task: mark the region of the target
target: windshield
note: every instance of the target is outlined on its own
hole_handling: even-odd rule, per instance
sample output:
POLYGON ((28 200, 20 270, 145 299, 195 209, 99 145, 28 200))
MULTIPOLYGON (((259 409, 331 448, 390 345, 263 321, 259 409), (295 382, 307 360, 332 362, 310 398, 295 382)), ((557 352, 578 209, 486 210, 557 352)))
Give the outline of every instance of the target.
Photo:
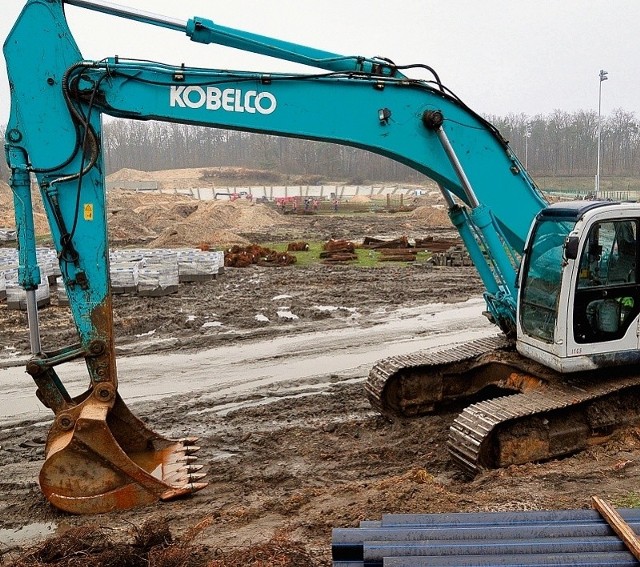
POLYGON ((533 238, 529 247, 521 291, 520 308, 520 319, 521 325, 526 334, 543 340, 547 342, 553 342, 557 314, 563 263, 564 244, 566 238, 575 225, 575 221, 556 218, 546 218, 538 222, 534 230, 533 238))

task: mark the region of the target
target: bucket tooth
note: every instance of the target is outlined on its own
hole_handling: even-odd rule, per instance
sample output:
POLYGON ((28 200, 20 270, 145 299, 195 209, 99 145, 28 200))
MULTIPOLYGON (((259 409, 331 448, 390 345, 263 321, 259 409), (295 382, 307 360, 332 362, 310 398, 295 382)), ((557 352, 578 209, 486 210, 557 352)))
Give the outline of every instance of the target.
POLYGON ((196 482, 192 482, 188 484, 187 485, 187 486, 191 492, 192 493, 199 491, 208 486, 208 483, 196 482))
POLYGON ((189 464, 194 462, 198 459, 197 458, 196 456, 186 455, 182 455, 184 456, 177 457, 175 461, 176 462, 189 464))
POLYGON ((176 470, 189 474, 194 473, 200 471, 203 467, 204 469, 204 465, 185 465, 176 470))
POLYGON ((192 483, 196 481, 200 481, 207 476, 206 473, 194 473, 178 472, 173 475, 167 477, 165 480, 174 486, 178 486, 184 484, 192 483))
POLYGON ((195 482, 197 483, 190 483, 183 485, 179 487, 173 487, 162 494, 159 499, 165 501, 167 501, 189 495, 202 489, 209 485, 206 483, 195 482))
POLYGON ((191 484, 195 481, 199 481, 206 477, 206 473, 193 473, 188 475, 188 480, 191 484))

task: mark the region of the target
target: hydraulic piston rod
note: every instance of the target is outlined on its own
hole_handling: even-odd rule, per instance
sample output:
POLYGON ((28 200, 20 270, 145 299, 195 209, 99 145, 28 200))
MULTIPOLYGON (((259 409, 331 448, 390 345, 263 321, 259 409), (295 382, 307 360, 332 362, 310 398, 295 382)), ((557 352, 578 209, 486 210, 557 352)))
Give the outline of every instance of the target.
POLYGON ((168 17, 132 8, 119 5, 114 3, 95 0, 64 0, 64 3, 71 5, 96 11, 103 13, 158 26, 185 32, 187 28, 187 23, 186 21, 168 17))
POLYGON ((62 0, 64 3, 83 8, 148 24, 184 32, 192 41, 207 44, 213 43, 301 64, 337 72, 344 71, 355 71, 390 77, 400 78, 404 77, 392 64, 384 60, 342 55, 265 36, 251 33, 219 25, 208 19, 197 17, 184 21, 100 0, 62 0))
MULTIPOLYGON (((457 176, 471 210, 467 216, 463 211, 450 208, 450 216, 454 224, 458 229, 484 282, 489 295, 499 298, 492 306, 493 301, 488 301, 488 307, 505 333, 509 334, 515 327, 515 318, 516 276, 514 267, 505 249, 506 242, 504 241, 489 209, 480 203, 459 159, 443 127, 444 117, 440 111, 426 111, 423 116, 423 125, 436 134, 457 176), (471 236, 467 220, 476 228, 484 246, 489 251, 493 270, 489 269, 481 249, 471 236)), ((449 205, 450 201, 445 194, 445 199, 449 205)))

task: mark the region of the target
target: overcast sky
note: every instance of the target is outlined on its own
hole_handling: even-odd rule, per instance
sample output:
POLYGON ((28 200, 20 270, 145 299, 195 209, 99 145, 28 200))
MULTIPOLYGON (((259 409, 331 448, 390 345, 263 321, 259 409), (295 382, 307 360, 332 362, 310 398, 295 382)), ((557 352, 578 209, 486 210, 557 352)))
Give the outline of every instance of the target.
MULTIPOLYGON (((385 56, 399 64, 424 63, 435 68, 446 85, 478 113, 500 115, 511 113, 547 114, 555 110, 597 110, 600 68, 609 72, 609 78, 602 86, 602 115, 620 107, 640 117, 640 0, 229 0, 120 0, 116 3, 184 20, 199 15, 220 24, 346 55, 385 56)), ((196 44, 180 33, 67 6, 69 24, 85 58, 96 59, 116 55, 204 67, 264 71, 305 71, 309 69, 219 46, 196 44)), ((0 35, 4 40, 23 5, 24 0, 1 0, 0 35)), ((9 104, 6 71, 3 58, 0 64, 0 124, 7 123, 9 104)), ((428 77, 412 71, 411 77, 428 77)))

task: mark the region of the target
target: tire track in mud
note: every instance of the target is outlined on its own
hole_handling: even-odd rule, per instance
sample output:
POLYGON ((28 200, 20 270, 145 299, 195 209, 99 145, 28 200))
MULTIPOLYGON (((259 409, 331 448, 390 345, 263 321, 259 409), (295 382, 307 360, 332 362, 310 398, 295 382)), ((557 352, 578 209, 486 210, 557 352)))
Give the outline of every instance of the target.
MULTIPOLYGON (((129 406, 145 403, 162 404, 167 398, 174 404, 190 407, 221 408, 230 403, 239 404, 244 400, 251 404, 257 396, 264 400, 303 393, 305 388, 322 389, 323 384, 330 384, 335 376, 364 379, 372 365, 381 358, 435 347, 445 343, 461 342, 496 333, 495 329, 480 315, 484 305, 483 300, 476 299, 460 304, 438 304, 381 312, 369 318, 369 325, 365 327, 357 325, 337 330, 301 333, 189 353, 161 354, 124 357, 118 360, 119 392, 129 406)), ((21 367, 0 369, 0 380, 7 395, 0 400, 0 424, 5 426, 23 420, 47 420, 51 415, 39 403, 33 393, 34 385, 21 367)), ((86 385, 86 370, 83 362, 67 364, 63 370, 62 379, 72 395, 80 393, 86 385)))

